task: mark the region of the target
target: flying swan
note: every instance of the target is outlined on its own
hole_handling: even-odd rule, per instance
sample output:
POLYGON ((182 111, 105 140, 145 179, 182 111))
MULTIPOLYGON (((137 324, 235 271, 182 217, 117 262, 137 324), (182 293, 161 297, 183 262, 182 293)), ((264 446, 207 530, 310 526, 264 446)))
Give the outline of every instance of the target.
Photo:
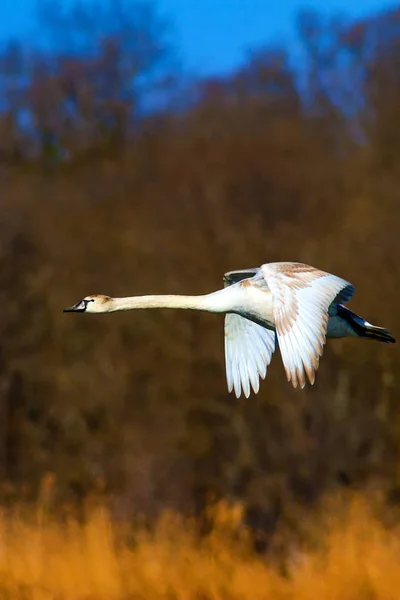
POLYGON ((307 379, 313 385, 326 338, 359 337, 392 344, 396 341, 386 329, 372 325, 342 305, 355 293, 353 285, 339 277, 302 263, 288 262, 267 263, 260 267, 227 272, 224 276, 224 288, 209 294, 197 296, 175 295, 152 295, 115 298, 103 295, 89 295, 70 308, 65 308, 63 312, 94 313, 105 313, 132 309, 165 308, 200 310, 216 313, 225 313, 225 353, 228 390, 239 398, 242 390, 247 398, 250 394, 250 385, 256 394, 259 390, 259 378, 264 379, 274 351, 277 339, 288 381, 295 387, 304 388, 307 379))

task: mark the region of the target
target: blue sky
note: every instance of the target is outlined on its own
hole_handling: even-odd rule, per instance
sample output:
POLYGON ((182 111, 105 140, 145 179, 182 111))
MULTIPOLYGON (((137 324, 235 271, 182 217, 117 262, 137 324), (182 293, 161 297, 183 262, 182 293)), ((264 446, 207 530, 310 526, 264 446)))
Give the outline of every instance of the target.
POLYGON ((400 4, 396 2, 377 0, 257 0, 161 0, 158 5, 168 14, 172 15, 179 44, 187 66, 197 71, 206 72, 214 72, 229 71, 241 61, 247 49, 267 44, 289 43, 293 40, 295 19, 296 15, 300 9, 313 8, 324 14, 339 14, 351 18, 365 16, 400 4))
MULTIPOLYGON (((290 42, 293 38, 293 26, 296 13, 302 8, 314 8, 325 14, 337 13, 350 17, 365 16, 392 6, 399 5, 400 2, 376 0, 310 0, 304 2, 297 0, 158 0, 157 4, 162 13, 170 18, 174 25, 174 35, 179 47, 180 53, 186 67, 198 73, 210 73, 227 72, 239 64, 249 48, 267 44, 290 42)), ((0 40, 4 40, 11 36, 28 36, 32 29, 35 0, 13 0, 3 4, 0 19, 0 40)))

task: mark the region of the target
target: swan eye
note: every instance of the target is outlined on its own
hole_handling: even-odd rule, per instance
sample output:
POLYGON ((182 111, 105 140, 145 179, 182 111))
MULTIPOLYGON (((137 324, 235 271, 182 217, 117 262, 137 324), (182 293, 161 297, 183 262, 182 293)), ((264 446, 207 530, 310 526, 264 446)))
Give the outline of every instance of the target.
POLYGON ((86 310, 88 305, 90 302, 94 302, 96 300, 94 299, 83 299, 83 301, 82 301, 84 305, 84 310, 86 310))

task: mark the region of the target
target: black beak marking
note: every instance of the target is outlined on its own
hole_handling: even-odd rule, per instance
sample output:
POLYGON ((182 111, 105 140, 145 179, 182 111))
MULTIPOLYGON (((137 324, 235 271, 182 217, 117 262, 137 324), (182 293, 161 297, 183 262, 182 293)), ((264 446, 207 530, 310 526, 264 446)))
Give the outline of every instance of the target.
POLYGON ((71 307, 65 308, 64 307, 63 312, 85 312, 86 308, 85 304, 84 304, 81 302, 80 302, 75 305, 71 307))
POLYGON ((71 307, 65 308, 64 307, 63 312, 85 312, 89 303, 90 302, 94 302, 94 298, 89 300, 83 299, 71 307))

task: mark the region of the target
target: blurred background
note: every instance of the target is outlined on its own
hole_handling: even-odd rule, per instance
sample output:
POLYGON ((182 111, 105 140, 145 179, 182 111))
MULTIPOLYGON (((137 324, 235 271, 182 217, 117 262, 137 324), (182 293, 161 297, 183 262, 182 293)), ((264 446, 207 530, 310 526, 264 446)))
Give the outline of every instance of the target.
POLYGON ((143 514, 151 519, 168 507, 185 514, 201 510, 211 497, 242 502, 247 520, 258 531, 261 550, 281 525, 300 528, 299 514, 313 506, 323 494, 343 489, 380 490, 388 502, 400 502, 400 459, 399 353, 396 347, 351 340, 331 342, 327 345, 314 388, 298 391, 287 384, 278 352, 258 395, 238 402, 226 389, 223 344, 223 316, 198 313, 155 311, 86 317, 62 314, 62 308, 93 292, 117 296, 164 293, 202 294, 222 287, 223 272, 283 260, 304 261, 347 278, 357 287, 350 308, 399 337, 400 165, 400 6, 396 3, 330 1, 272 3, 253 0, 161 0, 157 3, 126 0, 32 2, 15 0, 2 10, 0 29, 0 230, 0 456, 1 502, 20 494, 33 498, 44 476, 51 473, 59 502, 81 501, 95 489, 107 495, 117 518, 143 514))

